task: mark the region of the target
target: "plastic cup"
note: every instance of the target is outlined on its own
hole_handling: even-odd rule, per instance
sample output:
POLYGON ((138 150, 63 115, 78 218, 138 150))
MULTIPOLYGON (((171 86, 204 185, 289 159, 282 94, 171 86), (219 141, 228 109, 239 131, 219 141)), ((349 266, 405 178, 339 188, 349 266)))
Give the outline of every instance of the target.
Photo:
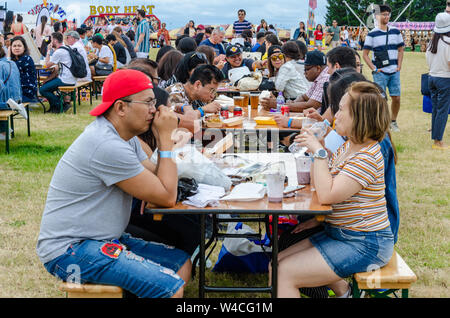
POLYGON ((253 93, 251 93, 250 96, 250 101, 251 109, 258 109, 259 103, 259 95, 261 94, 257 93, 259 94, 253 93))
POLYGON ((309 156, 297 156, 296 159, 297 174, 297 178, 298 184, 303 185, 310 184, 310 176, 311 162, 311 157, 309 156))
POLYGON ((243 105, 244 97, 242 96, 235 96, 233 97, 234 101, 234 105, 239 107, 243 107, 243 105))
POLYGON ((243 101, 242 107, 246 107, 245 108, 249 105, 250 97, 250 93, 246 92, 241 92, 240 95, 241 96, 244 98, 243 101))
POLYGON ((286 174, 284 162, 279 162, 271 165, 270 169, 265 174, 266 183, 267 187, 267 191, 268 201, 276 203, 282 202, 283 196, 285 178, 286 174))
POLYGON ((277 203, 282 202, 284 186, 284 182, 285 176, 280 173, 274 172, 266 174, 267 193, 269 202, 273 202, 277 203))
POLYGON ((308 128, 306 129, 313 127, 311 126, 317 122, 317 120, 310 118, 307 117, 302 120, 302 128, 308 128))

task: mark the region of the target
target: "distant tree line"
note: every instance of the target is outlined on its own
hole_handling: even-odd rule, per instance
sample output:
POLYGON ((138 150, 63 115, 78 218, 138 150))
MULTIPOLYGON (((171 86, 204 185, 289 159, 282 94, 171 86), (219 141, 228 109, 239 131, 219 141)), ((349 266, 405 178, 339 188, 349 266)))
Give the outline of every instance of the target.
MULTIPOLYGON (((397 22, 405 21, 407 20, 413 22, 430 22, 434 21, 437 14, 444 11, 446 6, 446 0, 414 0, 410 6, 402 15, 397 22)), ((344 0, 328 0, 327 8, 327 12, 325 17, 326 21, 326 25, 331 25, 333 20, 337 21, 339 25, 344 25, 357 26, 361 24, 344 3, 344 0)), ((370 23, 370 12, 367 10, 371 3, 378 4, 382 4, 383 1, 363 0, 357 1, 351 0, 347 0, 348 4, 363 22, 366 24, 370 23)), ((392 8, 392 13, 391 22, 396 18, 410 2, 410 0, 388 0, 384 2, 392 8)))

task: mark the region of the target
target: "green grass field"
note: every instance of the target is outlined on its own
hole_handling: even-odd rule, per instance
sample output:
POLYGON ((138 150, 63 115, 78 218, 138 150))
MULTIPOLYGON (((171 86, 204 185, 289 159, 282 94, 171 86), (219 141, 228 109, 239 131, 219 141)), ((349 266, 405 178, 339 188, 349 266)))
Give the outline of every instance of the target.
MULTIPOLYGON (((392 135, 398 152, 397 179, 401 218, 399 238, 396 249, 417 275, 419 280, 410 289, 410 297, 449 297, 450 267, 450 223, 450 185, 449 152, 431 150, 430 127, 430 114, 422 113, 422 97, 420 93, 420 75, 427 72, 425 57, 423 53, 406 52, 401 76, 402 88, 402 105, 398 121, 401 131, 392 135)), ((37 109, 31 113, 31 137, 27 137, 25 120, 15 120, 16 137, 11 141, 9 156, 4 153, 4 140, 0 142, 0 297, 65 297, 57 288, 58 283, 56 279, 46 272, 36 255, 35 248, 48 188, 54 168, 67 148, 93 119, 88 113, 91 108, 88 102, 84 102, 77 110, 77 115, 69 114, 55 115, 42 113, 42 109, 37 109)), ((229 275, 207 272, 207 280, 210 285, 249 285, 256 284, 263 286, 267 284, 266 275, 229 275)), ((186 297, 197 297, 197 281, 193 280, 187 285, 185 292, 186 297)), ((450 129, 447 129, 443 140, 450 142, 450 129)), ((216 261, 220 246, 212 254, 211 261, 216 261)), ((239 297, 267 297, 267 294, 245 295, 239 297)), ((237 295, 210 294, 214 297, 233 297, 237 295)))

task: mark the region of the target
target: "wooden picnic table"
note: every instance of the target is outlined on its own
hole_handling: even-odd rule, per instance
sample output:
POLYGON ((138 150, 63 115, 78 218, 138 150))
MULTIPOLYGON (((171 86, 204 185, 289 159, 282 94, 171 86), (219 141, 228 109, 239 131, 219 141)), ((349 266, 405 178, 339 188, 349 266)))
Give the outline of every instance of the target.
MULTIPOLYGON (((190 214, 198 214, 200 217, 200 229, 199 268, 199 297, 204 298, 206 292, 269 292, 274 299, 277 295, 277 275, 278 239, 278 219, 280 215, 313 215, 320 220, 333 211, 331 205, 322 205, 318 200, 316 192, 308 185, 298 191, 294 197, 284 198, 281 203, 274 203, 268 202, 267 196, 259 200, 243 202, 244 201, 219 201, 219 206, 202 208, 186 205, 180 202, 176 204, 173 208, 166 208, 148 207, 144 209, 145 213, 160 215, 177 213, 190 214), (206 243, 206 215, 213 215, 213 224, 217 225, 221 221, 239 222, 238 218, 226 219, 221 219, 218 214, 245 214, 262 215, 266 217, 272 214, 272 285, 268 287, 227 287, 207 286, 205 279, 206 251, 211 245, 213 241, 223 233, 219 233, 218 228, 214 228, 212 237, 206 243)), ((286 163, 286 171, 289 185, 297 184, 297 179, 294 156, 289 153, 256 153, 248 154, 236 154, 250 160, 256 160, 264 163, 282 161, 286 163)), ((264 219, 249 218, 252 222, 266 220, 264 219)), ((230 233, 225 235, 230 238, 230 233)))

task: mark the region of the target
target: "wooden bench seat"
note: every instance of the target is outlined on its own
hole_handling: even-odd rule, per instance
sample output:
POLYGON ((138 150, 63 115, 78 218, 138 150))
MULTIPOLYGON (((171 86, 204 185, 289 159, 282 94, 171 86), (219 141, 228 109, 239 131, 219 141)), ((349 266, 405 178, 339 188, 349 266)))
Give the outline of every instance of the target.
POLYGON ((402 297, 407 298, 408 296, 408 291, 412 284, 417 281, 417 277, 398 253, 394 251, 391 259, 388 264, 380 269, 369 272, 364 272, 353 274, 353 297, 358 298, 361 296, 361 291, 364 291, 371 295, 378 297, 386 296, 398 290, 402 290, 402 297), (379 292, 380 289, 387 289, 387 291, 379 292))
MULTIPOLYGON (((5 143, 6 153, 9 154, 9 148, 10 136, 9 131, 10 127, 12 129, 11 138, 14 138, 14 117, 16 116, 20 116, 19 112, 15 110, 0 110, 0 121, 3 121, 7 123, 6 128, 6 134, 5 143)), ((30 127, 30 120, 29 107, 29 103, 23 103, 24 108, 25 107, 27 114, 27 132, 29 138, 31 134, 30 127)))
POLYGON ((96 98, 97 100, 98 98, 98 88, 101 88, 103 83, 106 79, 109 76, 94 76, 92 77, 93 83, 93 88, 96 98))
POLYGON ((59 93, 60 91, 61 99, 61 112, 63 112, 64 96, 69 95, 70 95, 73 101, 73 113, 76 114, 76 96, 78 96, 78 104, 81 105, 81 100, 80 89, 88 87, 90 91, 90 103, 92 106, 92 87, 93 81, 80 81, 76 83, 76 84, 68 86, 59 86, 58 89, 59 93))
POLYGON ((64 292, 66 292, 66 297, 69 298, 123 298, 123 290, 121 287, 108 285, 92 284, 82 284, 62 282, 59 286, 59 289, 64 292))

